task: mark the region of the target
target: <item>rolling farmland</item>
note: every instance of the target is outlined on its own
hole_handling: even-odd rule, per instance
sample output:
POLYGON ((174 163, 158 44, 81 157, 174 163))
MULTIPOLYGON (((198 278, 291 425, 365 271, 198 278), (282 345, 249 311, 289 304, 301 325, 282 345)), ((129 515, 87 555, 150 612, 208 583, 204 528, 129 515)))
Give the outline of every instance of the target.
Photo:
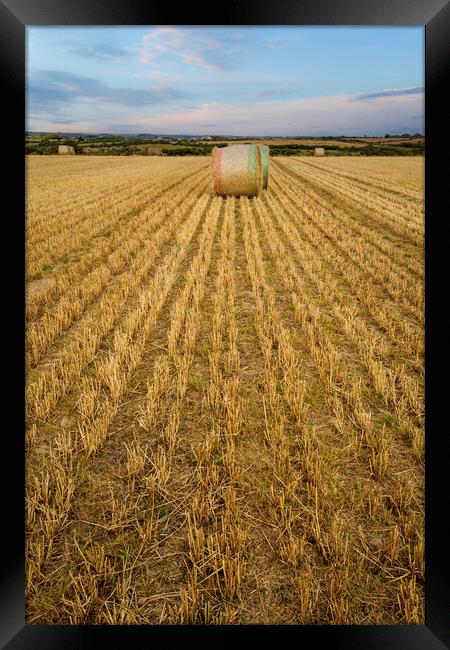
POLYGON ((210 157, 27 157, 26 308, 26 434, 27 624, 250 623, 371 624, 424 623, 424 269, 423 158, 278 157, 270 161, 269 189, 255 199, 214 196, 210 157))

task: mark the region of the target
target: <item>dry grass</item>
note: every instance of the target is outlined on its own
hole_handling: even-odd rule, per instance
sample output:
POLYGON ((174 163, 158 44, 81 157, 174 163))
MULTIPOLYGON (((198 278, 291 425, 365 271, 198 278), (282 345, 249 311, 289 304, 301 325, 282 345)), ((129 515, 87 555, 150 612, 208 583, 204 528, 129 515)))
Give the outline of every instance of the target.
POLYGON ((27 460, 27 622, 50 624, 234 624, 253 623, 374 624, 423 623, 424 547, 424 379, 423 164, 421 159, 278 159, 271 162, 269 189, 256 198, 215 197, 208 158, 78 158, 58 156, 28 159, 27 224, 26 438, 27 460))

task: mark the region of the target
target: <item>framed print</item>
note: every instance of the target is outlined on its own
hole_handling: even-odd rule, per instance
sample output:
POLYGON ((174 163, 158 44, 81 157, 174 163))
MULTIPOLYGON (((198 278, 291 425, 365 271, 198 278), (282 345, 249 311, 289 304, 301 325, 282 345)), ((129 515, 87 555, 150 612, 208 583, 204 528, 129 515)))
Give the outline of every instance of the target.
POLYGON ((147 642, 241 637, 251 644, 255 634, 296 635, 301 643, 353 648, 449 648, 448 528, 440 495, 446 493, 443 412, 442 311, 442 296, 430 297, 443 273, 444 173, 450 9, 443 0, 365 4, 233 4, 216 10, 146 4, 2 0, 0 7, 6 182, 4 186, 7 292, 2 323, 9 360, 4 403, 12 425, 5 429, 4 515, 6 549, 1 576, 1 643, 6 649, 78 647, 118 641, 139 646, 147 642))

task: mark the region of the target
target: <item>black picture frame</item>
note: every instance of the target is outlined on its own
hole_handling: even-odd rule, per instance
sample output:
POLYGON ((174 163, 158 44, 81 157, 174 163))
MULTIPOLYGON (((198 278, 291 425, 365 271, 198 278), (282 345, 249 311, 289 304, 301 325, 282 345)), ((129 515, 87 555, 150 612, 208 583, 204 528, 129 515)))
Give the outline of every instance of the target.
POLYGON ((450 4, 442 0, 377 0, 334 2, 330 0, 261 2, 249 1, 194 6, 191 2, 179 5, 131 0, 0 0, 0 70, 3 95, 2 150, 7 159, 7 182, 3 184, 3 251, 12 255, 3 255, 4 307, 0 322, 7 362, 3 392, 4 414, 10 414, 10 425, 3 427, 2 449, 3 453, 3 540, 5 544, 0 571, 0 648, 43 650, 96 647, 100 644, 127 644, 134 649, 152 641, 169 643, 177 638, 184 643, 201 639, 209 643, 217 633, 225 643, 235 637, 252 644, 259 632, 278 641, 287 634, 308 649, 312 644, 356 650, 439 650, 450 647, 449 530, 446 503, 440 499, 448 495, 445 414, 447 383, 445 379, 446 364, 443 355, 448 328, 441 304, 447 302, 445 291, 441 296, 436 288, 440 278, 446 278, 445 268, 447 240, 443 238, 443 223, 448 217, 447 183, 448 165, 445 161, 445 137, 448 131, 448 104, 446 79, 450 68, 450 4), (170 626, 62 626, 25 625, 24 572, 24 398, 25 176, 23 146, 25 122, 25 27, 41 25, 167 25, 406 25, 425 26, 425 97, 426 149, 425 163, 426 253, 426 546, 425 625, 361 626, 227 626, 218 627, 170 626), (432 287, 437 299, 431 298, 432 287))

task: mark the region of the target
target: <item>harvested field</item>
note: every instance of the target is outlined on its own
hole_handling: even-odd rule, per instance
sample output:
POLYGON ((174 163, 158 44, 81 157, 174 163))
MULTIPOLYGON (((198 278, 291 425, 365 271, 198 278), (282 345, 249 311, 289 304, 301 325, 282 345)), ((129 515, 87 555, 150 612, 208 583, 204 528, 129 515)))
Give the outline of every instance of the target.
POLYGON ((257 198, 214 196, 210 157, 150 158, 36 156, 27 158, 26 440, 27 624, 235 624, 258 623, 311 624, 395 624, 424 622, 424 269, 423 158, 323 158, 278 157, 270 161, 270 187, 257 198))

